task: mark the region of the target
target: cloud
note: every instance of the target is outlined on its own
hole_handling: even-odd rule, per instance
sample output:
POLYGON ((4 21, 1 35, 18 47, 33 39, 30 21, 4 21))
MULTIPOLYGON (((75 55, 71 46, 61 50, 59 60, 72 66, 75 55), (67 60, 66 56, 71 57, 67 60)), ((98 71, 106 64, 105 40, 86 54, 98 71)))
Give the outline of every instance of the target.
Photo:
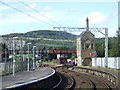
POLYGON ((108 20, 109 18, 114 19, 116 16, 118 19, 118 10, 116 10, 112 11, 112 13, 108 16, 108 20))
MULTIPOLYGON (((22 0, 20 1, 29 2, 118 2, 120 0, 22 0)), ((9 1, 14 2, 19 2, 16 0, 4 0, 4 2, 11 2, 9 1)))
POLYGON ((0 6, 0 11, 6 10, 11 8, 7 7, 9 6, 0 6))
POLYGON ((67 11, 74 12, 78 12, 81 11, 77 8, 71 8, 67 11))
POLYGON ((47 6, 42 10, 47 11, 51 11, 52 10, 52 6, 50 5, 47 6))
MULTIPOLYGON (((47 18, 45 16, 49 16, 50 19, 53 19, 59 17, 58 15, 55 14, 51 14, 51 13, 43 13, 45 16, 40 15, 39 13, 32 13, 32 14, 30 14, 31 16, 35 17, 35 18, 30 17, 25 15, 21 13, 16 13, 14 16, 12 16, 6 19, 2 19, 0 22, 2 25, 7 25, 9 23, 9 24, 19 24, 22 23, 22 24, 31 23, 32 22, 33 23, 33 22, 42 22, 43 23, 43 22, 46 22, 46 23, 52 23, 52 22, 50 22, 50 20, 47 18), (36 18, 36 19, 35 19, 36 18), (38 19, 38 20, 37 20, 38 19)), ((1 16, 1 15, 0 15, 1 16)))
POLYGON ((31 8, 35 9, 37 7, 37 4, 35 4, 35 3, 31 4, 25 7, 26 10, 33 10, 31 8), (31 7, 30 9, 29 7, 31 7), (28 7, 28 6, 30 6, 28 7))
POLYGON ((102 25, 106 23, 107 21, 107 16, 103 15, 101 12, 95 11, 97 12, 93 12, 88 15, 89 16, 83 17, 83 19, 79 22, 80 26, 82 23, 82 25, 86 25, 86 17, 90 18, 89 19, 90 26, 91 25, 102 25))
POLYGON ((35 17, 35 18, 30 17, 23 14, 17 14, 12 18, 10 20, 12 23, 30 23, 31 22, 41 21, 42 22, 42 21, 46 21, 46 18, 42 16, 40 16, 40 14, 37 13, 30 14, 31 16, 35 17), (14 19, 13 18, 14 18, 14 19), (36 18, 36 19, 35 19, 36 18), (13 20, 12 20, 13 19, 13 20), (38 19, 38 20, 37 20, 38 19))
POLYGON ((30 4, 29 7, 34 8, 36 8, 37 4, 30 4))
POLYGON ((3 19, 7 17, 7 15, 5 14, 0 13, 0 19, 3 19))

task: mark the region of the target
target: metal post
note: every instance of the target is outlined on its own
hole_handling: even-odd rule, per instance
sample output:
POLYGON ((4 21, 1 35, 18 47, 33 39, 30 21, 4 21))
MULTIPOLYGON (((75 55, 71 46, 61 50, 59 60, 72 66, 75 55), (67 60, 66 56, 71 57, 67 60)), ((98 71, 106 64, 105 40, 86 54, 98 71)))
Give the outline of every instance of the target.
POLYGON ((7 53, 6 48, 7 50, 6 44, 4 42, 5 46, 5 62, 7 62, 7 53))
POLYGON ((27 68, 28 73, 29 71, 29 43, 28 45, 28 59, 27 68))
POLYGON ((15 60, 14 55, 15 51, 14 48, 15 50, 14 43, 14 37, 13 39, 13 77, 15 74, 15 67, 14 63, 15 65, 14 60, 15 62, 14 58, 15 60))
POLYGON ((108 65, 108 28, 106 28, 105 31, 105 66, 107 69, 108 65))
POLYGON ((33 65, 33 69, 35 69, 35 61, 34 60, 35 60, 34 56, 35 52, 34 54, 34 48, 37 46, 33 46, 33 65))
POLYGON ((23 61, 23 57, 22 48, 22 36, 20 39, 20 53, 21 61, 23 61))
POLYGON ((30 48, 31 47, 29 47, 31 43, 28 43, 28 58, 27 69, 28 73, 30 69, 28 68, 30 67, 29 62, 29 58, 30 60, 29 56, 30 52, 29 54, 30 48))
POLYGON ((22 37, 20 37, 20 57, 21 61, 20 59, 21 63, 21 68, 23 72, 24 68, 24 64, 22 63, 24 63, 24 59, 22 47, 23 47, 22 44, 22 37))
POLYGON ((14 39, 17 39, 19 37, 13 37, 13 77, 15 74, 15 44, 14 39))

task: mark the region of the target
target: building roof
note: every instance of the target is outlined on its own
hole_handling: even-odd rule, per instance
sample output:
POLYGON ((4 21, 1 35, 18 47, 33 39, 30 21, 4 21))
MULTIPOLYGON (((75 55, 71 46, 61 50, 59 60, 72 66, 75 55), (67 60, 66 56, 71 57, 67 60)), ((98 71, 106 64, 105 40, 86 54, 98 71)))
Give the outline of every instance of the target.
POLYGON ((92 34, 94 37, 94 34, 89 31, 84 31, 77 37, 82 37, 86 34, 92 34))

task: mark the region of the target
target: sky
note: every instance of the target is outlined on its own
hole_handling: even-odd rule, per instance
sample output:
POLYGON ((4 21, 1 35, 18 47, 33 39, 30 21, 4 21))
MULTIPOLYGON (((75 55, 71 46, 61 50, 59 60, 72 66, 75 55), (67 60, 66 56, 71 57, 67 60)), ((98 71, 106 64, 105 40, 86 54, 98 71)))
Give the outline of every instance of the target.
MULTIPOLYGON (((102 1, 96 2, 95 0, 89 1, 84 0, 84 1, 85 2, 76 0, 72 1, 62 1, 64 0, 58 1, 53 0, 49 1, 33 0, 34 1, 22 0, 22 2, 23 2, 29 6, 29 7, 26 6, 18 0, 11 0, 11 2, 8 1, 10 0, 5 0, 1 2, 3 2, 8 5, 4 5, 4 4, 0 2, 0 35, 3 35, 13 33, 24 33, 29 31, 38 30, 53 30, 53 27, 76 27, 85 28, 86 26, 86 17, 90 18, 89 19, 90 26, 88 27, 95 28, 93 27, 102 28, 108 28, 108 36, 111 37, 116 36, 116 30, 118 30, 118 1, 116 0, 113 1, 113 0, 108 1, 106 0, 106 2, 102 1), (33 10, 29 8, 30 7, 36 10, 36 11, 33 10)), ((100 32, 92 32, 94 33, 96 37, 104 37, 104 35, 99 33, 100 32)), ((82 31, 78 32, 72 31, 73 34, 79 35, 81 32, 82 31)), ((104 32, 104 31, 105 30, 101 31, 104 32)))

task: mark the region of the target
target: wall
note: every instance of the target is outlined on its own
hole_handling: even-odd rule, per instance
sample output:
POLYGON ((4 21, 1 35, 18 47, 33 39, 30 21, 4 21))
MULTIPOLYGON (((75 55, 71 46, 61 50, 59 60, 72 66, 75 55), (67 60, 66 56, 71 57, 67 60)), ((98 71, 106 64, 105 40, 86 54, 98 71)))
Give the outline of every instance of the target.
MULTIPOLYGON (((113 68, 120 69, 120 57, 109 57, 108 60, 108 68, 113 68)), ((96 66, 105 67, 105 58, 92 58, 92 66, 96 66)))

